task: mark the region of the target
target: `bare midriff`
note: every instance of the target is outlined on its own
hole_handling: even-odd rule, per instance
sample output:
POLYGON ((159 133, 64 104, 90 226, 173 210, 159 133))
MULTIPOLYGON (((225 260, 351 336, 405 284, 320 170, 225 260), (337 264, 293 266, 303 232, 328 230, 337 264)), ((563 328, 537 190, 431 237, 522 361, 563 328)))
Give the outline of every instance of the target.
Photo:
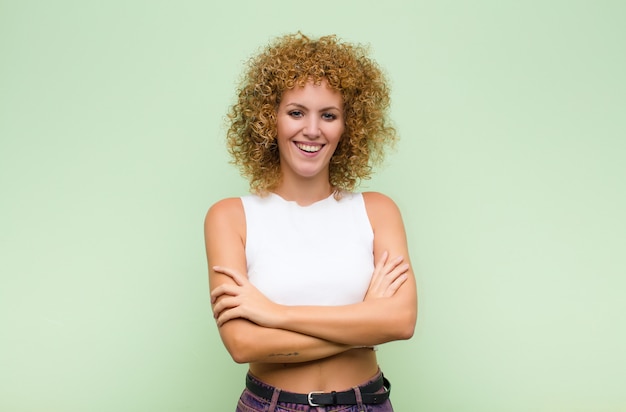
POLYGON ((378 365, 375 351, 371 348, 360 348, 351 350, 323 359, 300 363, 250 363, 250 373, 263 382, 289 392, 306 393, 313 391, 342 391, 363 383, 371 379, 378 371, 378 365))

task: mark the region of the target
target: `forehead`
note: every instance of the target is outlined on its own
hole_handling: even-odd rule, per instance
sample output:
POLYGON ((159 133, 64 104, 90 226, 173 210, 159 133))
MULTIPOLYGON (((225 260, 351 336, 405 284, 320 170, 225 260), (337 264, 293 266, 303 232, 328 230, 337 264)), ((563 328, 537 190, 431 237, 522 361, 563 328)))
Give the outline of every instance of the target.
POLYGON ((307 102, 311 104, 318 103, 331 104, 339 107, 343 106, 343 97, 341 92, 331 87, 325 79, 318 83, 310 80, 301 85, 296 85, 292 88, 288 89, 284 92, 281 100, 281 104, 286 104, 303 102, 307 102))

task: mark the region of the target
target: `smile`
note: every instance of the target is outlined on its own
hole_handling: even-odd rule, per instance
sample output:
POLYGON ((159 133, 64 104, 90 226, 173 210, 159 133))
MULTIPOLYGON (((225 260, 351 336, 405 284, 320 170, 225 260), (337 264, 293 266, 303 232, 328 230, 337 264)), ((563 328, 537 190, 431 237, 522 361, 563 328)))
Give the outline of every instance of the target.
POLYGON ((299 143, 296 142, 295 144, 299 149, 308 153, 314 153, 319 151, 322 149, 323 145, 311 145, 307 144, 299 143))

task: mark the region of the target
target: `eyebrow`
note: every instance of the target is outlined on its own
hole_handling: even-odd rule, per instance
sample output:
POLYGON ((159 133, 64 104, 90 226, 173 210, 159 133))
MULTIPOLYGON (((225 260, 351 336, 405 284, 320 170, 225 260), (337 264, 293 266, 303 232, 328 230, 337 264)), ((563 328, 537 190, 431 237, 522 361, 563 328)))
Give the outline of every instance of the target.
MULTIPOLYGON (((297 103, 293 102, 295 103, 288 103, 284 106, 294 106, 302 109, 306 109, 309 110, 309 108, 304 105, 297 103)), ((326 111, 333 110, 341 111, 341 109, 335 106, 330 106, 320 109, 320 112, 326 111)))

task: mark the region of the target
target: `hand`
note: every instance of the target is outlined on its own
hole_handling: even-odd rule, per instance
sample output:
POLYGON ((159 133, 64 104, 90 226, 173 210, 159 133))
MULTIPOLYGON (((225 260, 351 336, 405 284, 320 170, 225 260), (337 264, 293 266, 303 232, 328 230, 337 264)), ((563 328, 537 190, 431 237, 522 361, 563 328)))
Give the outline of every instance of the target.
POLYGON ((409 268, 408 264, 402 264, 404 258, 400 256, 388 261, 388 253, 386 250, 377 262, 366 294, 364 300, 388 297, 393 296, 400 287, 407 279, 407 272, 409 268))
POLYGON ((253 322, 261 326, 273 327, 280 315, 280 305, 273 302, 263 295, 255 286, 251 284, 247 277, 233 270, 223 267, 214 266, 212 270, 230 277, 236 284, 223 284, 215 288, 211 293, 211 303, 214 304, 213 311, 218 327, 230 320, 238 318, 243 318, 253 322))

